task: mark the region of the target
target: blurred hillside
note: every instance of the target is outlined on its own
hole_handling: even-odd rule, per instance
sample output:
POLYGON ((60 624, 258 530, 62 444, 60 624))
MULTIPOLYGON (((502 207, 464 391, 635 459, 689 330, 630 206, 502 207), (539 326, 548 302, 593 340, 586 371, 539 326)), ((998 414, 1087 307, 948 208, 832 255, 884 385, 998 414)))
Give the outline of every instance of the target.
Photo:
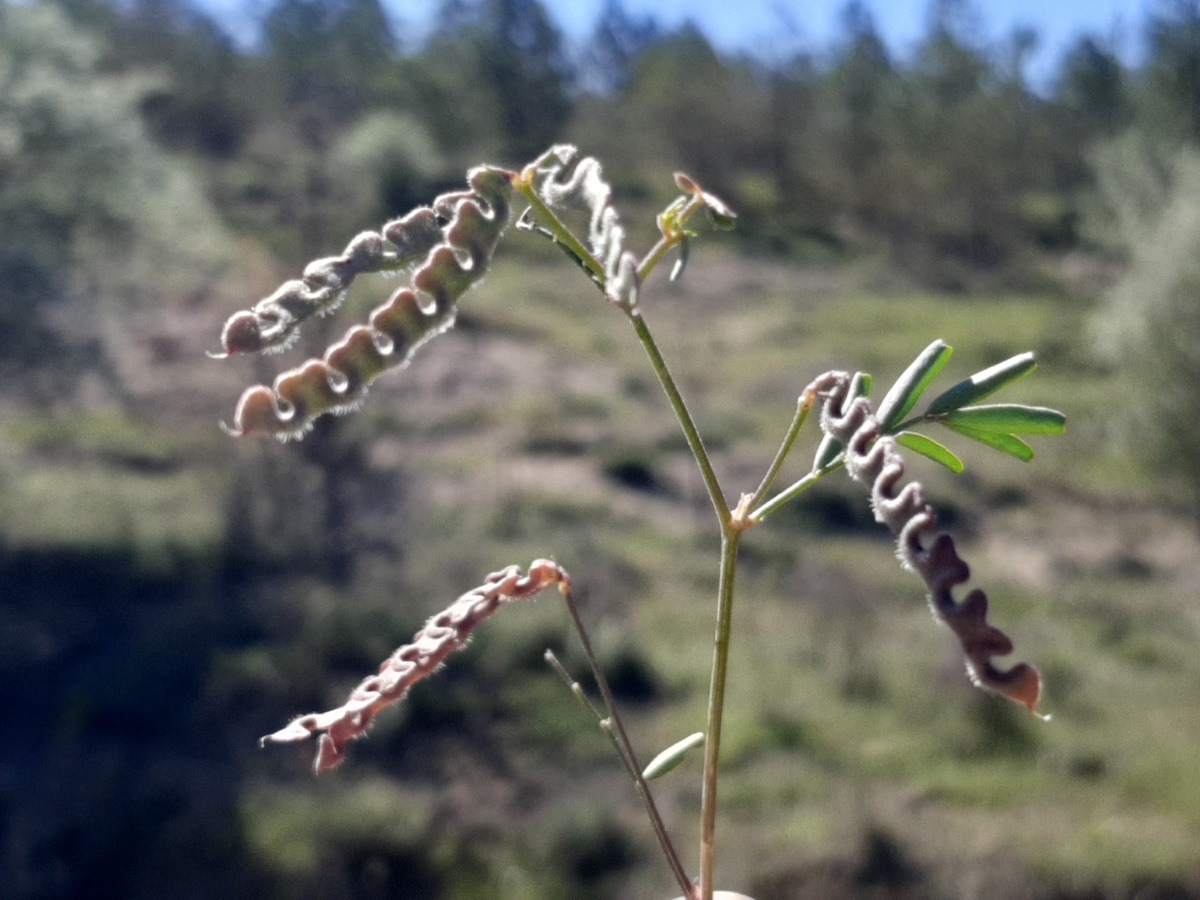
MULTIPOLYGON (((1200 1, 1165 0, 1138 26, 1150 52, 1131 70, 1102 38, 1084 36, 1064 54, 1051 87, 1032 91, 1025 71, 1035 32, 982 41, 964 0, 933 0, 926 37, 912 58, 894 59, 861 4, 848 2, 835 44, 785 59, 727 58, 699 31, 665 29, 611 1, 587 46, 572 54, 538 0, 447 0, 426 40, 393 33, 377 0, 273 0, 262 5, 262 45, 247 51, 183 0, 0 2, 0 718, 0 896, 18 898, 360 897, 667 898, 673 889, 610 747, 541 662, 547 645, 583 672, 561 610, 550 598, 490 621, 472 646, 353 749, 345 769, 314 781, 306 749, 259 751, 255 741, 297 713, 330 706, 433 613, 498 567, 552 555, 570 571, 643 755, 701 727, 717 554, 703 487, 636 343, 586 279, 544 240, 512 230, 485 284, 465 299, 457 327, 376 387, 361 413, 323 422, 299 444, 234 441, 218 430, 243 388, 318 350, 390 289, 365 283, 284 358, 210 360, 222 322, 355 235, 461 184, 466 168, 484 161, 516 167, 564 139, 602 160, 635 243, 647 246, 682 169, 739 211, 735 233, 701 236, 682 284, 648 283, 645 305, 731 493, 756 484, 804 383, 828 367, 867 369, 885 383, 934 337, 953 344, 955 378, 1032 348, 1043 364, 1020 398, 1065 409, 1072 429, 1027 467, 971 454, 961 479, 919 468, 1021 650, 1048 674, 1050 727, 974 690, 854 487, 833 483, 747 538, 730 707, 721 879, 758 897, 1200 897, 1199 453, 1200 363, 1200 1)), ((695 769, 662 782, 666 817, 690 855, 700 800, 695 769)))

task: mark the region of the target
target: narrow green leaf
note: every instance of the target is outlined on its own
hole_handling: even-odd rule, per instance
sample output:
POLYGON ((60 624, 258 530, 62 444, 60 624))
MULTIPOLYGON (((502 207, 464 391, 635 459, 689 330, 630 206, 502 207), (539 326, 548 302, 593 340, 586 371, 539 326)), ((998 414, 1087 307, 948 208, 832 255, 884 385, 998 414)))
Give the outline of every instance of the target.
POLYGON ((878 407, 877 416, 885 433, 901 422, 948 361, 953 351, 945 342, 938 340, 930 344, 904 372, 885 396, 878 407))
MULTIPOLYGON (((829 435, 825 435, 814 458, 813 469, 820 469, 830 464, 843 449, 842 444, 829 435)), ((861 396, 869 396, 873 385, 872 375, 862 372, 858 372, 853 376, 848 393, 847 403, 861 396)))
POLYGON ((1032 352, 1026 352, 990 367, 953 386, 935 398, 927 409, 930 414, 940 414, 978 402, 1028 374, 1038 367, 1032 352))
POLYGON ((705 737, 704 732, 697 732, 677 742, 661 752, 646 766, 643 772, 643 778, 648 781, 661 777, 679 766, 688 752, 704 743, 705 737))
POLYGON ((843 445, 830 435, 826 434, 823 438, 814 457, 813 469, 820 469, 830 464, 843 449, 843 445))
POLYGON ((1012 434, 977 430, 945 421, 946 426, 957 433, 981 443, 999 450, 1027 462, 1033 458, 1034 454, 1033 448, 1020 438, 1012 434))
POLYGON ((964 465, 961 459, 949 449, 940 443, 925 435, 913 432, 904 431, 895 435, 894 439, 900 444, 941 464, 956 474, 961 474, 964 470, 964 465))
POLYGON ((1063 434, 1066 429, 1066 418, 1061 412, 1052 409, 1016 404, 996 404, 961 408, 950 411, 938 417, 948 425, 958 425, 978 431, 1017 434, 1063 434))

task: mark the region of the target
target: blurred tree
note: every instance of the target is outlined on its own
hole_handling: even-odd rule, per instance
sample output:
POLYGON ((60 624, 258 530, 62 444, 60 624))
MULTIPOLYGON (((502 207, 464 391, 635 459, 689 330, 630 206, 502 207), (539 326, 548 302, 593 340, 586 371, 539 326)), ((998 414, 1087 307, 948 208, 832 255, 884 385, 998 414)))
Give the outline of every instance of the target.
POLYGON ((968 0, 934 0, 930 8, 929 29, 919 48, 916 63, 916 74, 926 83, 932 97, 938 105, 947 108, 966 102, 979 94, 985 88, 990 72, 989 62, 978 46, 980 27, 978 13, 968 0))
POLYGON ((1146 465, 1174 499, 1183 498, 1200 529, 1200 405, 1195 402, 1200 389, 1200 153, 1192 146, 1177 147, 1132 130, 1098 149, 1095 158, 1102 205, 1097 210, 1112 245, 1128 253, 1130 264, 1127 272, 1105 296, 1093 322, 1097 349, 1103 358, 1126 373, 1121 382, 1127 395, 1114 400, 1113 408, 1122 412, 1116 418, 1134 458, 1146 465))
POLYGON ((1001 74, 1001 91, 1005 94, 1004 101, 1008 109, 1015 117, 1013 128, 1015 162, 1016 166, 1024 166, 1029 136, 1029 126, 1035 99, 1029 89, 1026 72, 1031 57, 1038 47, 1039 39, 1035 30, 1027 26, 1018 25, 1014 27, 1004 44, 1004 68, 1001 74))
POLYGON ((664 38, 641 54, 633 77, 622 97, 636 130, 644 136, 643 140, 719 191, 733 170, 744 167, 749 156, 756 155, 763 146, 771 125, 765 100, 749 68, 724 62, 704 35, 691 24, 664 38))
POLYGON ((442 164, 437 146, 425 125, 411 114, 385 110, 369 114, 341 137, 332 149, 332 168, 335 192, 349 205, 367 212, 366 221, 378 224, 431 200, 442 180, 449 177, 442 164))
MULTIPOLYGON (((865 175, 871 153, 865 118, 863 132, 852 136, 853 125, 847 120, 822 128, 822 119, 829 120, 828 79, 823 79, 810 55, 800 54, 772 68, 767 79, 768 89, 767 137, 761 144, 768 151, 765 157, 751 153, 742 164, 752 171, 763 170, 770 175, 773 202, 756 209, 755 197, 744 189, 748 181, 753 185, 753 176, 741 178, 743 190, 733 196, 746 207, 747 234, 766 239, 776 249, 795 250, 797 238, 823 247, 833 243, 833 221, 839 212, 856 208, 856 198, 869 189, 865 175), (861 137, 862 143, 851 149, 850 145, 861 137)), ((847 110, 835 102, 832 118, 847 110)))
POLYGON ((1158 11, 1152 11, 1147 18, 1146 35, 1149 52, 1148 70, 1156 99, 1161 102, 1170 120, 1166 125, 1169 129, 1193 141, 1200 140, 1200 0, 1161 0, 1158 11))
POLYGON ((532 0, 451 0, 441 5, 433 37, 422 55, 434 74, 436 114, 425 117, 433 126, 437 122, 443 142, 460 148, 467 144, 503 154, 511 165, 525 162, 562 137, 573 108, 569 93, 573 74, 560 34, 541 4, 532 0))
POLYGON ((148 140, 137 113, 146 88, 144 80, 103 74, 97 45, 74 27, 50 3, 9 8, 0 41, 0 222, 4 222, 4 239, 0 244, 0 365, 34 366, 60 373, 70 368, 62 357, 63 345, 104 347, 109 364, 117 366, 133 320, 144 315, 147 303, 162 311, 184 296, 196 296, 227 262, 224 234, 190 174, 148 140))
POLYGON ((267 238, 274 252, 290 267, 339 250, 346 238, 367 225, 378 207, 371 192, 340 193, 334 148, 370 111, 397 100, 397 43, 379 0, 275 0, 264 15, 262 50, 251 58, 237 82, 251 104, 253 126, 246 139, 243 153, 221 175, 220 195, 238 223, 267 238))
POLYGON ((888 51, 877 30, 869 9, 859 0, 852 0, 843 9, 840 17, 843 31, 842 47, 829 78, 848 114, 852 131, 865 134, 884 100, 886 91, 895 74, 888 51))
POLYGON ((611 95, 624 89, 632 79, 638 60, 645 51, 663 38, 663 31, 651 15, 635 16, 627 11, 621 0, 605 0, 588 43, 583 54, 583 70, 580 77, 588 89, 602 94, 611 95))
POLYGON ((60 5, 75 24, 98 39, 99 66, 110 73, 135 73, 150 80, 141 101, 144 119, 160 142, 171 148, 213 157, 230 158, 236 151, 248 127, 249 114, 241 74, 243 60, 228 37, 212 18, 199 12, 186 0, 138 0, 120 4, 107 0, 60 0, 60 5))
POLYGON ((1084 35, 1068 48, 1063 57, 1056 92, 1057 99, 1077 116, 1090 136, 1112 137, 1131 122, 1132 108, 1125 68, 1113 49, 1091 36, 1084 35))
POLYGON ((879 161, 888 141, 891 109, 895 103, 893 93, 897 75, 886 47, 877 30, 869 9, 859 0, 852 0, 843 9, 840 16, 843 35, 826 83, 831 105, 833 148, 847 176, 840 184, 848 203, 858 219, 871 220, 885 186, 879 183, 879 161))
POLYGON ((275 0, 264 18, 262 28, 264 48, 270 62, 272 72, 282 78, 285 103, 292 105, 319 106, 336 118, 347 118, 368 106, 396 51, 396 42, 386 15, 378 0, 275 0))
MULTIPOLYGON (((877 219, 882 222, 896 261, 923 280, 947 287, 962 287, 969 276, 982 271, 1003 272, 1021 242, 1020 206, 1026 190, 1036 182, 1038 172, 1025 169, 1025 131, 1037 105, 1019 81, 1019 66, 1006 75, 992 63, 987 46, 980 42, 977 13, 965 0, 939 0, 932 6, 929 29, 900 85, 887 146, 886 165, 879 182, 887 187, 877 219)), ((1009 53, 1010 66, 1018 54, 1009 53)))

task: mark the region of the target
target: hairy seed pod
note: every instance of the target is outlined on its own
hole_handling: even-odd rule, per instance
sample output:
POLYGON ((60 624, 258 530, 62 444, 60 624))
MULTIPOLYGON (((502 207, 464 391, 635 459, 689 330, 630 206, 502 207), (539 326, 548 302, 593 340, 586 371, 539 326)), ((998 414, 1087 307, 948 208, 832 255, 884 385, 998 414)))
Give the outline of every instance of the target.
POLYGON ((609 301, 631 313, 637 313, 640 283, 636 257, 624 247, 626 234, 612 201, 612 186, 604 180, 599 162, 593 157, 580 158, 577 149, 570 145, 555 145, 535 163, 537 175, 535 186, 542 199, 550 206, 559 206, 569 202, 581 201, 589 213, 589 249, 604 268, 606 295, 609 301))
POLYGON ((1006 670, 995 667, 991 658, 1012 653, 1013 644, 1006 634, 987 622, 988 598, 981 589, 971 590, 961 602, 956 601, 951 590, 969 581, 970 569, 957 553, 953 540, 947 533, 938 533, 936 513, 917 481, 904 482, 905 463, 895 439, 881 433, 881 426, 865 396, 852 396, 850 374, 832 371, 816 379, 808 388, 823 401, 820 420, 822 430, 845 447, 845 465, 850 477, 869 487, 875 518, 897 535, 897 554, 903 565, 920 576, 928 588, 930 605, 935 617, 949 627, 961 643, 970 677, 979 686, 999 693, 1035 710, 1040 697, 1042 681, 1035 667, 1021 662, 1006 670))
POLYGON ((342 255, 314 261, 306 267, 303 280, 290 281, 250 310, 237 313, 227 322, 222 337, 224 355, 281 348, 294 338, 303 319, 332 310, 358 274, 398 270, 419 261, 412 274, 410 286, 400 289, 370 314, 369 324, 354 326, 318 360, 311 360, 278 376, 272 388, 260 385, 247 389, 238 404, 230 434, 264 433, 284 438, 303 436, 318 415, 345 412, 358 407, 368 387, 382 372, 405 365, 423 342, 453 325, 457 301, 483 277, 509 216, 512 188, 510 172, 481 166, 467 174, 471 190, 442 195, 432 204, 386 224, 382 233, 364 232, 351 241, 342 255))
POLYGON ((489 575, 481 585, 462 595, 447 608, 430 619, 411 641, 397 649, 380 667, 377 673, 366 678, 354 689, 343 705, 323 713, 300 716, 278 731, 261 739, 261 744, 303 741, 314 735, 320 735, 314 769, 317 774, 338 766, 344 759, 348 742, 365 734, 377 715, 385 708, 404 699, 415 684, 436 672, 452 653, 466 646, 477 626, 510 601, 532 598, 551 585, 569 590, 569 575, 553 561, 539 559, 532 562, 526 575, 515 564, 489 575))

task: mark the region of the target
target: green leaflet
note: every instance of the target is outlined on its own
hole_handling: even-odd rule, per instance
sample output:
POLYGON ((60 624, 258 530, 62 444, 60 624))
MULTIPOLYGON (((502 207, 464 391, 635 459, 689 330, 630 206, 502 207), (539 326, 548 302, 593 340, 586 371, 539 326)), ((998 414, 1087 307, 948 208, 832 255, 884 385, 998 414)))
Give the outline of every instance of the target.
POLYGON ((926 348, 898 379, 878 406, 877 415, 883 430, 886 434, 902 421, 948 361, 953 351, 944 341, 936 340, 926 348))
POLYGON ((956 474, 961 474, 964 470, 964 464, 960 458, 945 446, 933 439, 919 433, 904 431, 895 435, 894 439, 900 444, 944 466, 956 474))
POLYGON ((1063 434, 1066 429, 1065 415, 1056 410, 1019 404, 996 404, 955 409, 938 416, 940 420, 949 427, 960 427, 982 432, 1016 434, 1063 434))
POLYGON ((1034 455, 1033 447, 1014 434, 979 430, 946 421, 942 421, 948 428, 964 436, 1009 454, 1023 461, 1030 461, 1034 455))
POLYGON ((705 737, 704 732, 697 732, 677 742, 661 752, 646 766, 643 772, 643 778, 648 781, 658 778, 672 771, 680 765, 688 752, 704 743, 705 737))
POLYGON ((1027 352, 1011 358, 979 372, 948 389, 933 400, 928 409, 928 414, 942 414, 978 402, 1028 374, 1038 367, 1032 352, 1027 352))

